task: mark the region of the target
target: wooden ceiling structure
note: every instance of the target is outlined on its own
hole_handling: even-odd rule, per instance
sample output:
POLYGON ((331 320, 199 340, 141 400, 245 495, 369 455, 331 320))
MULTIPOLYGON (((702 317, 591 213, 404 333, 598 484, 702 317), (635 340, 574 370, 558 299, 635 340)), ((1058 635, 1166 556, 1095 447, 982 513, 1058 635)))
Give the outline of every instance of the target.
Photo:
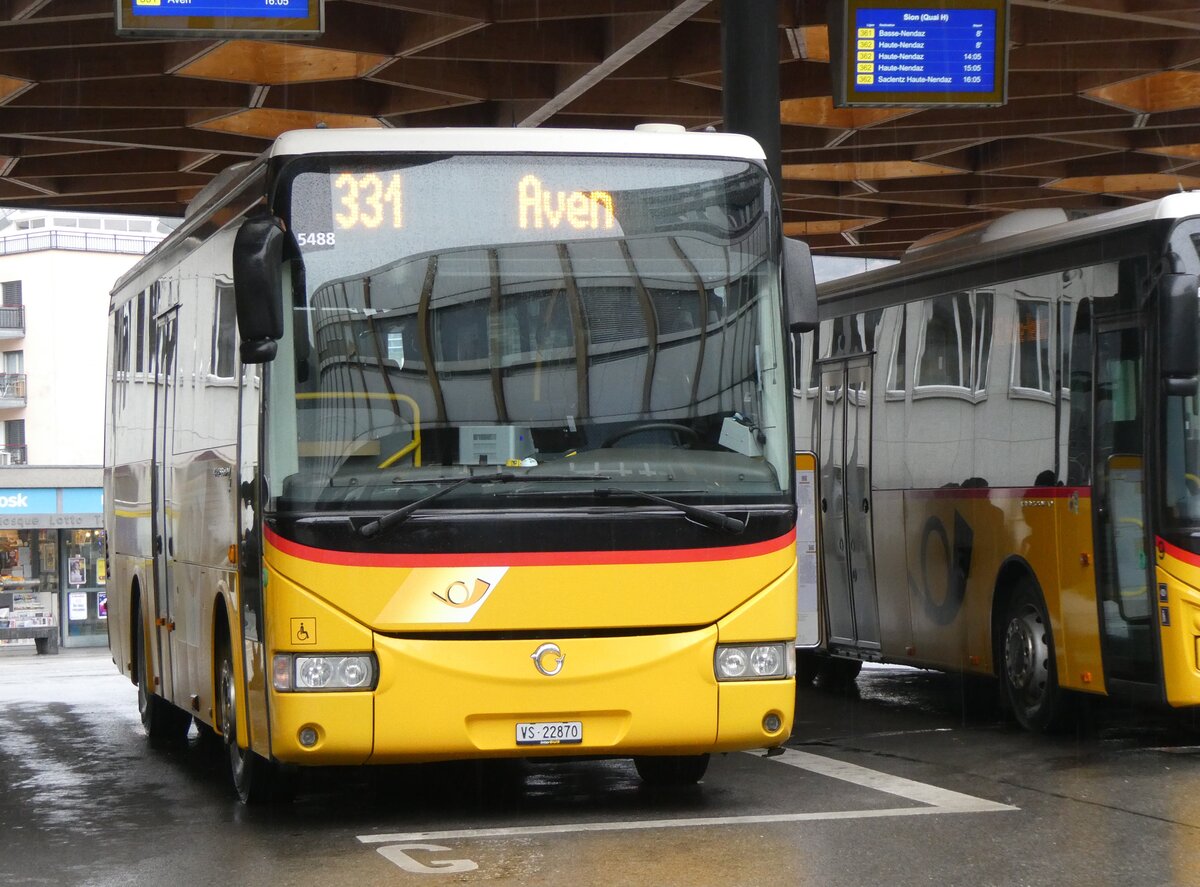
MULTIPOLYGON (((311 41, 133 39, 114 36, 114 0, 0 0, 0 205, 182 215, 186 204, 220 169, 260 153, 282 130, 313 126, 546 126, 628 128, 650 120, 721 129, 721 8, 710 0, 327 0, 325 36, 311 41)), ((821 254, 896 257, 918 240, 1027 208, 1056 207, 1087 211, 1127 205, 1200 185, 1200 3, 1189 0, 1011 0, 1008 103, 994 109, 837 109, 832 106, 825 0, 779 0, 779 47, 785 225, 821 254)))

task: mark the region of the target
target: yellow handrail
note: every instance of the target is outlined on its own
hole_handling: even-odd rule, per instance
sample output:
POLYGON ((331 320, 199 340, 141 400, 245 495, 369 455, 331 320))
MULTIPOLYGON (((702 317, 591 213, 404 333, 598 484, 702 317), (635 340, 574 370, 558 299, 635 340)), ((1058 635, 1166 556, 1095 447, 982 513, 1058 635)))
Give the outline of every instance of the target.
POLYGON ((372 392, 344 391, 340 392, 304 392, 296 394, 297 400, 348 398, 374 399, 392 401, 402 401, 410 407, 413 415, 413 440, 400 450, 390 456, 378 465, 378 469, 386 469, 410 453, 414 453, 413 467, 420 467, 421 461, 420 409, 418 403, 411 397, 398 393, 372 392))

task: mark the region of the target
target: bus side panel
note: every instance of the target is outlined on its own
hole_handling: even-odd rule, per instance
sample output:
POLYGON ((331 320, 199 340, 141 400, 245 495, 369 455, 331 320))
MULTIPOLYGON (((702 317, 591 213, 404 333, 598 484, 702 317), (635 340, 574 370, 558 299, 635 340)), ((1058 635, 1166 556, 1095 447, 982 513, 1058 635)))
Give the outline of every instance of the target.
POLYGON ((912 617, 910 610, 910 584, 906 579, 905 570, 895 568, 905 563, 905 549, 906 531, 904 497, 900 490, 874 490, 872 501, 873 519, 876 530, 874 537, 881 655, 887 660, 900 661, 911 657, 913 644, 912 617))
POLYGON ((1156 581, 1158 604, 1158 620, 1163 654, 1163 669, 1167 702, 1173 706, 1200 705, 1200 558, 1158 539, 1156 581))
MULTIPOLYGON (((153 423, 154 376, 147 338, 148 293, 144 292, 118 306, 109 316, 108 384, 106 392, 104 498, 106 539, 110 564, 108 633, 111 656, 119 671, 133 679, 135 672, 132 628, 132 591, 136 584, 141 591, 147 625, 151 624, 153 601, 151 560, 151 431, 153 423)), ((152 660, 150 674, 155 674, 152 660)))
MULTIPOLYGON (((956 669, 965 665, 963 653, 966 633, 963 605, 966 588, 955 585, 949 575, 953 558, 955 514, 960 513, 964 503, 947 495, 936 495, 931 491, 908 491, 903 494, 903 524, 905 531, 907 574, 912 630, 912 659, 922 664, 956 669)), ((884 575, 888 574, 880 565, 879 572, 884 575)))
POLYGON ((1012 488, 957 489, 912 491, 905 495, 904 519, 907 530, 908 573, 911 586, 915 662, 992 675, 994 669, 992 626, 993 597, 1002 568, 1011 557, 1019 557, 1031 570, 1042 591, 1055 635, 1061 677, 1069 644, 1061 629, 1061 604, 1055 588, 1059 572, 1055 530, 1054 498, 1039 497, 1039 491, 1053 497, 1054 487, 1044 490, 1012 488))

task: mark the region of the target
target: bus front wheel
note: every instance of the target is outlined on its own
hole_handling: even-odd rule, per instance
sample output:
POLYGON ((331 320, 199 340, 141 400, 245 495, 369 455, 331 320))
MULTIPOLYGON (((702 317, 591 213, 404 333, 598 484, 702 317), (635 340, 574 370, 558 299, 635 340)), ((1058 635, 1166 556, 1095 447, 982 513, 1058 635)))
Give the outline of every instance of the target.
POLYGON ((219 707, 218 721, 226 751, 229 759, 232 783, 240 801, 248 806, 286 798, 286 791, 276 765, 256 753, 248 747, 242 748, 238 741, 239 732, 237 683, 229 647, 225 645, 220 651, 217 698, 219 707))
POLYGON ((1053 634, 1041 595, 1033 584, 1026 579, 1016 590, 1008 602, 999 628, 1001 679, 1005 700, 1019 724, 1032 732, 1045 732, 1061 728, 1069 718, 1068 701, 1057 682, 1053 634))
POLYGON ((662 787, 675 787, 692 785, 698 782, 706 772, 709 761, 708 753, 694 756, 639 756, 634 758, 634 763, 640 778, 647 786, 662 787))

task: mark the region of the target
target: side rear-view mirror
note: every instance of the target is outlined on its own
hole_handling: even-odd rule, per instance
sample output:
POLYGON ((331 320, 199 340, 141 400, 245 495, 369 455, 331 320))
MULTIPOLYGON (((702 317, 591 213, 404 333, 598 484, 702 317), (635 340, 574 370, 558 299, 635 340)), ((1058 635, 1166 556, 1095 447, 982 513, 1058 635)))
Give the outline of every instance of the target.
POLYGON ((794 333, 808 332, 817 326, 817 308, 816 285, 811 252, 806 242, 784 237, 783 266, 783 281, 787 307, 789 328, 794 333))
POLYGON ((281 221, 270 214, 262 213, 247 217, 237 231, 233 251, 233 271, 236 311, 241 342, 240 353, 243 363, 265 363, 274 359, 278 340, 283 334, 282 295, 281 288, 283 247, 286 234, 281 221))
POLYGON ((1196 275, 1167 273, 1160 279, 1158 291, 1159 372, 1168 394, 1185 396, 1197 394, 1197 378, 1200 373, 1200 353, 1197 341, 1200 324, 1200 280, 1196 275))

